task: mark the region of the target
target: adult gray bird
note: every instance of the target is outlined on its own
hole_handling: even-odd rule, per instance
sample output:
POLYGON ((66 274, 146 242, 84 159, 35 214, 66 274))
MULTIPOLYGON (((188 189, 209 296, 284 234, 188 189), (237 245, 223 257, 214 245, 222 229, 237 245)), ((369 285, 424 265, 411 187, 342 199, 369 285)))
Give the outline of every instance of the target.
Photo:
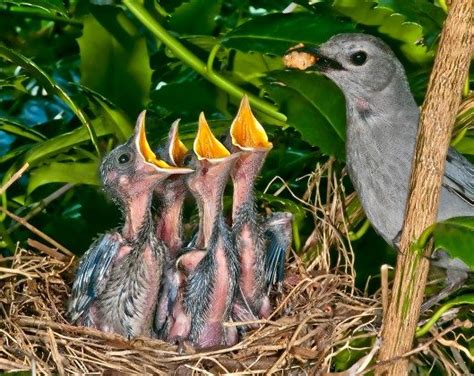
MULTIPOLYGON (((341 34, 335 36, 319 47, 303 46, 290 50, 284 59, 287 66, 302 69, 317 70, 330 79, 342 90, 346 101, 347 131, 346 150, 349 175, 360 198, 364 209, 375 230, 391 245, 396 247, 402 227, 409 186, 409 180, 416 139, 419 116, 419 109, 410 91, 403 66, 386 44, 376 37, 364 34, 341 34)), ((447 158, 441 192, 438 215, 439 221, 458 216, 474 216, 474 166, 458 152, 450 147, 447 158)))
POLYGON ((212 133, 202 113, 199 119, 199 127, 194 144, 194 157, 190 163, 196 171, 187 177, 187 185, 197 202, 200 218, 199 231, 193 244, 196 249, 188 251, 177 259, 178 268, 184 269, 185 279, 183 292, 175 303, 173 311, 174 323, 170 332, 170 339, 181 340, 187 338, 194 345, 200 348, 205 348, 222 345, 233 345, 237 340, 237 332, 235 328, 225 328, 223 323, 231 319, 231 306, 236 290, 238 275, 238 261, 232 238, 223 218, 223 193, 232 167, 239 154, 231 154, 216 138, 212 133))
POLYGON ((81 259, 73 285, 68 310, 68 315, 73 323, 93 327, 108 332, 114 332, 130 338, 142 335, 150 336, 152 332, 152 325, 166 257, 166 246, 156 238, 150 209, 153 190, 172 174, 191 173, 192 169, 172 167, 157 158, 148 145, 145 132, 145 112, 141 112, 133 135, 129 141, 111 151, 102 162, 100 172, 105 191, 120 206, 126 220, 120 231, 109 232, 99 237, 91 246, 81 259))

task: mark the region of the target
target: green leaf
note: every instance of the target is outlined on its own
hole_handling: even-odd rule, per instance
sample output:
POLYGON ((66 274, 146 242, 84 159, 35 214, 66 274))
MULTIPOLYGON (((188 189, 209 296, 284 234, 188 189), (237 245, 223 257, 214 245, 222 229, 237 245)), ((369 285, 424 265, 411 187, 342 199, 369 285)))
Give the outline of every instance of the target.
POLYGON ((272 72, 268 77, 274 80, 264 86, 269 96, 277 102, 281 111, 288 116, 288 124, 301 133, 303 139, 312 145, 320 148, 323 153, 335 156, 339 159, 344 160, 345 126, 346 122, 345 113, 345 103, 343 95, 337 87, 330 81, 318 74, 292 71, 272 72))
POLYGON ((83 35, 78 39, 81 61, 81 84, 98 92, 109 99, 115 104, 124 110, 130 117, 135 118, 140 110, 144 108, 148 100, 151 86, 151 79, 152 71, 150 67, 147 47, 145 38, 141 36, 134 25, 120 9, 115 7, 102 6, 92 8, 94 16, 88 15, 84 17, 83 35))
POLYGON ((29 178, 27 191, 30 195, 34 190, 43 185, 51 183, 69 183, 78 184, 99 185, 98 170, 99 165, 98 162, 82 163, 65 163, 53 162, 39 167, 32 170, 29 178))
POLYGON ((236 51, 235 55, 232 61, 232 72, 243 84, 251 83, 257 87, 261 86, 264 74, 269 71, 283 69, 284 67, 281 57, 278 57, 254 52, 248 53, 244 53, 240 51, 236 51))
POLYGON ((22 137, 29 139, 33 141, 43 141, 46 137, 40 133, 34 130, 14 121, 4 118, 0 118, 0 130, 22 137))
POLYGON ((418 62, 423 62, 431 60, 434 55, 426 45, 433 45, 436 40, 441 29, 442 23, 445 16, 443 11, 428 0, 414 0, 410 1, 394 0, 335 0, 333 4, 334 9, 360 23, 364 25, 373 26, 377 26, 380 32, 405 43, 402 47, 403 52, 413 61, 418 62), (425 45, 419 45, 423 40, 425 45))
MULTIPOLYGON (((74 130, 36 144, 28 150, 21 161, 16 161, 22 164, 26 162, 33 166, 44 159, 68 150, 83 143, 87 142, 88 138, 88 134, 85 128, 79 128, 74 130)), ((101 118, 95 118, 92 122, 95 131, 98 137, 113 134, 113 129, 108 122, 101 118)))
POLYGON ((456 217, 436 224, 433 232, 435 245, 435 249, 444 249, 451 257, 460 259, 469 266, 471 270, 474 270, 474 254, 473 250, 474 240, 474 217, 456 217))
POLYGON ((247 52, 252 51, 281 55, 289 48, 299 43, 310 44, 319 44, 325 41, 335 34, 346 32, 353 32, 356 26, 350 22, 344 21, 327 14, 302 13, 279 14, 272 14, 256 18, 247 22, 226 34, 221 41, 224 46, 247 52))
POLYGON ((62 15, 67 16, 67 11, 62 0, 0 0, 0 4, 3 3, 7 3, 22 6, 26 6, 38 8, 54 14, 55 13, 59 13, 62 15))
POLYGON ((222 0, 189 0, 191 1, 185 2, 175 9, 171 16, 169 23, 170 28, 173 30, 183 34, 203 34, 201 35, 211 34, 216 25, 215 21, 220 11, 222 3, 222 0))

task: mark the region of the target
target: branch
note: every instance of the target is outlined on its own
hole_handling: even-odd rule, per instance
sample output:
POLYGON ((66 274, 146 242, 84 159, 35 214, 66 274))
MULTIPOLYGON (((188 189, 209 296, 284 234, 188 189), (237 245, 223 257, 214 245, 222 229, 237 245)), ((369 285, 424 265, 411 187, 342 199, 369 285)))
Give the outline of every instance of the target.
MULTIPOLYGON (((239 100, 245 95, 247 95, 251 103, 255 108, 281 122, 286 122, 286 116, 278 111, 274 106, 258 97, 247 92, 218 74, 211 69, 203 62, 183 45, 155 20, 141 4, 135 0, 123 0, 123 3, 138 20, 156 37, 166 46, 172 51, 175 56, 193 69, 209 81, 218 87, 239 100)), ((216 50, 212 50, 209 62, 213 60, 212 52, 215 54, 216 50)))
POLYGON ((408 359, 398 357, 411 350, 424 293, 429 266, 428 256, 432 253, 432 241, 428 242, 427 246, 424 250, 417 247, 416 241, 425 229, 436 222, 440 193, 440 189, 444 173, 444 165, 457 110, 459 106, 464 82, 466 78, 473 49, 471 32, 472 0, 453 0, 442 31, 440 42, 429 83, 419 122, 415 155, 413 160, 409 194, 405 215, 405 220, 400 242, 400 251, 397 258, 397 266, 390 305, 384 316, 382 332, 382 344, 379 360, 383 362, 392 359, 399 359, 377 370, 378 374, 391 375, 408 375, 408 359))

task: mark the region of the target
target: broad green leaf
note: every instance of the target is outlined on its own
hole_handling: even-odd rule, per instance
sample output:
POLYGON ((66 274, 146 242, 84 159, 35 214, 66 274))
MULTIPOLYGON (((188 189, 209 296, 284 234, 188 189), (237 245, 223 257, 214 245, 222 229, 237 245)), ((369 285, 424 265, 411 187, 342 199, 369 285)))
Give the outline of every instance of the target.
POLYGON ((22 137, 29 139, 33 141, 43 141, 46 137, 40 133, 17 122, 4 118, 0 118, 0 130, 22 137))
POLYGON ((27 191, 30 195, 34 190, 43 185, 51 183, 67 183, 80 184, 97 185, 99 184, 98 173, 98 162, 82 163, 66 163, 52 162, 31 170, 30 178, 29 178, 27 191))
POLYGON ((269 74, 270 82, 263 86, 271 98, 279 104, 279 108, 288 118, 288 124, 301 133, 303 139, 312 145, 320 148, 323 153, 335 156, 340 159, 344 159, 345 123, 346 125, 344 98, 339 89, 330 81, 318 74, 292 71, 280 71, 269 74))
POLYGON ((141 36, 135 26, 119 8, 115 7, 102 6, 92 8, 94 16, 90 15, 85 16, 83 20, 83 35, 78 39, 81 61, 81 84, 94 90, 105 96, 122 109, 131 117, 135 118, 145 106, 148 100, 151 86, 151 71, 145 37, 141 36))
POLYGON ((327 14, 302 13, 279 14, 272 14, 252 19, 226 34, 220 42, 226 47, 237 49, 246 52, 253 51, 272 54, 281 55, 289 48, 299 43, 314 44, 319 44, 324 42, 332 36, 339 33, 355 31, 355 25, 350 22, 344 21, 327 14))
POLYGON ((262 78, 266 72, 285 68, 284 67, 281 57, 278 57, 254 52, 248 53, 244 53, 240 51, 236 51, 235 55, 232 61, 232 73, 244 84, 250 83, 258 87, 260 87, 262 83, 262 78))
POLYGON ((461 153, 465 154, 474 155, 474 131, 468 131, 460 141, 456 143, 455 148, 455 149, 461 153))
POLYGON ((380 32, 400 41, 404 42, 402 49, 408 58, 416 62, 424 62, 433 59, 433 52, 427 47, 433 44, 436 40, 441 29, 442 23, 445 15, 443 11, 428 0, 414 0, 410 1, 396 0, 335 0, 333 4, 334 9, 351 18, 360 24, 371 26, 377 26, 380 32), (424 41, 426 45, 419 45, 424 41))
POLYGON ((474 270, 474 217, 456 217, 436 224, 433 232, 435 245, 435 249, 444 249, 451 257, 460 259, 469 266, 471 270, 474 270))
MULTIPOLYGON (((24 156, 22 161, 16 161, 21 164, 27 162, 33 166, 42 160, 68 150, 73 147, 79 145, 88 141, 89 137, 86 128, 79 128, 74 130, 36 144, 29 149, 24 156)), ((98 137, 113 134, 113 129, 108 122, 105 121, 101 118, 95 118, 92 122, 95 131, 98 137)))
POLYGON ((215 27, 216 23, 216 19, 219 14, 222 3, 222 0, 190 0, 177 7, 170 16, 169 27, 173 30, 183 34, 211 34, 215 27))
POLYGON ((0 4, 3 3, 7 3, 21 6, 25 6, 38 8, 54 14, 55 13, 59 13, 67 17, 67 11, 62 0, 0 0, 0 4))

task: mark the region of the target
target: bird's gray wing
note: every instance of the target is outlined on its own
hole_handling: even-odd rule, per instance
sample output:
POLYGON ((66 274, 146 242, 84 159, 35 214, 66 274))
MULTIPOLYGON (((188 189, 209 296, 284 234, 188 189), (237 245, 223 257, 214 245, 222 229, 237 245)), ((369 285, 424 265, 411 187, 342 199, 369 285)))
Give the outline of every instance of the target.
POLYGON ((272 213, 267 219, 264 224, 265 235, 267 242, 267 251, 265 257, 265 275, 266 281, 269 286, 283 281, 284 277, 286 253, 290 247, 292 240, 292 215, 288 213, 272 213))
POLYGON ((450 191, 456 194, 469 204, 474 205, 474 165, 469 162, 464 156, 452 148, 449 148, 445 166, 445 177, 443 181, 443 186, 450 191))
POLYGON ((68 310, 68 316, 72 322, 76 322, 87 310, 96 298, 103 292, 110 274, 111 265, 116 257, 119 248, 121 244, 119 235, 116 233, 107 233, 96 239, 81 259, 73 285, 68 310))

